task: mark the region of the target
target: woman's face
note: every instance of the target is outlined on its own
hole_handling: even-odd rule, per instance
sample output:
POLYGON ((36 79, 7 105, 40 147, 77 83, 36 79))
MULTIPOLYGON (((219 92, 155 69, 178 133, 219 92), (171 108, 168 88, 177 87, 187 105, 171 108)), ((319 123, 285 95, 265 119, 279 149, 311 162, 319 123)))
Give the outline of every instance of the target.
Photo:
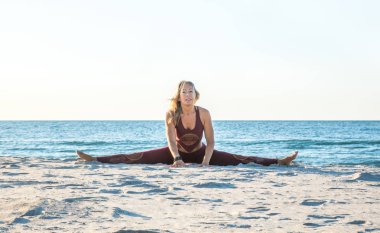
POLYGON ((196 100, 196 94, 193 86, 189 84, 185 83, 180 92, 180 100, 182 105, 194 105, 196 100))

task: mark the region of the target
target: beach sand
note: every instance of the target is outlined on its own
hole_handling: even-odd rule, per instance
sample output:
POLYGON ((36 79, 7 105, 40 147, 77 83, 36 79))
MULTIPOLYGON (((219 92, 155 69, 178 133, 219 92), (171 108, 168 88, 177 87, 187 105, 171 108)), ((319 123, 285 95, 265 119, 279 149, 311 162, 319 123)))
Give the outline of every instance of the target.
POLYGON ((296 166, 278 166, 264 167, 256 165, 247 165, 223 167, 199 167, 195 165, 184 168, 171 168, 166 165, 150 165, 102 164, 94 162, 84 162, 73 159, 61 160, 55 159, 0 157, 0 232, 140 232, 200 232, 380 232, 380 188, 378 168, 373 171, 369 168, 353 167, 327 167, 323 170, 314 167, 296 166))

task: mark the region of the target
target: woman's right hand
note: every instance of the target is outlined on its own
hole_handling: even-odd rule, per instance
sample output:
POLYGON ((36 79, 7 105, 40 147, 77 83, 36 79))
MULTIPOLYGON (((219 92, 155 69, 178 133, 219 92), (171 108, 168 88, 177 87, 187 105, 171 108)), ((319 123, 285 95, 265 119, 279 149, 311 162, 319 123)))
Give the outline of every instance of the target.
POLYGON ((177 160, 176 162, 175 160, 172 166, 175 167, 180 167, 185 166, 185 163, 181 160, 177 160))

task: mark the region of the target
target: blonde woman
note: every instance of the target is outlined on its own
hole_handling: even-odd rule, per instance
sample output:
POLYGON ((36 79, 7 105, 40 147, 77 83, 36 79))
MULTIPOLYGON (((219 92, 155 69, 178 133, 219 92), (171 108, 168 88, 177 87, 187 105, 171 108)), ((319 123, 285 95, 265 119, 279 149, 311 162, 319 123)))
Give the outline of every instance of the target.
POLYGON ((208 110, 195 105, 200 95, 191 81, 181 81, 178 85, 176 93, 172 99, 170 107, 166 114, 166 134, 168 145, 167 147, 140 152, 129 154, 121 154, 108 156, 96 157, 91 156, 80 151, 77 151, 78 156, 87 161, 96 161, 104 163, 150 164, 164 163, 165 164, 171 164, 176 167, 184 166, 187 163, 195 163, 205 165, 218 165, 220 166, 244 164, 252 162, 266 166, 273 164, 288 165, 295 159, 298 153, 297 151, 282 159, 263 158, 252 156, 245 156, 214 150, 214 134, 211 116, 208 110), (206 141, 206 145, 202 143, 202 138, 204 134, 206 141))

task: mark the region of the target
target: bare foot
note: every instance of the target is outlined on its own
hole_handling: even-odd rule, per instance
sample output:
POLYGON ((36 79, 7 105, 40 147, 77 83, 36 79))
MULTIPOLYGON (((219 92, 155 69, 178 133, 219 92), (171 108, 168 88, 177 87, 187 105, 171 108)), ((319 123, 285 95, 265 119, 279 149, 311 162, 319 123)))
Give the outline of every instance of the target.
POLYGON ((78 156, 86 161, 96 161, 96 158, 93 157, 89 155, 77 150, 76 152, 78 156))
POLYGON ((293 152, 291 155, 290 155, 282 159, 279 159, 278 162, 279 165, 290 165, 291 162, 297 157, 298 153, 298 151, 293 152))

